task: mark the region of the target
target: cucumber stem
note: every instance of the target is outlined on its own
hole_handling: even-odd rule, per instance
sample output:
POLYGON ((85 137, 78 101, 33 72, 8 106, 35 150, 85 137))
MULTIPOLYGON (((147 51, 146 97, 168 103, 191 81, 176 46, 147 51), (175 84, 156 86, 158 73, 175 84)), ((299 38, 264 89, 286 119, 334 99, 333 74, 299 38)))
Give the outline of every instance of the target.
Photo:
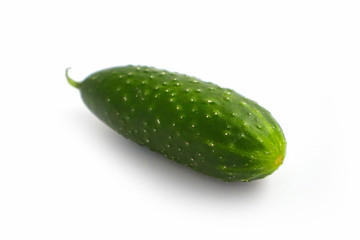
POLYGON ((74 81, 74 80, 69 77, 68 72, 70 68, 68 68, 66 69, 66 73, 65 75, 67 80, 70 84, 71 85, 74 87, 79 89, 81 85, 81 83, 79 82, 74 81))

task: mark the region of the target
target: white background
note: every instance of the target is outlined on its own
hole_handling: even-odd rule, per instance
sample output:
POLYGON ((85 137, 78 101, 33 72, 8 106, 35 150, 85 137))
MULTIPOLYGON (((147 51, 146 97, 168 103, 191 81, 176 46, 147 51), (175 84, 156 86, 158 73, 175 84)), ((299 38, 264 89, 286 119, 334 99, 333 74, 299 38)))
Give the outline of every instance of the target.
POLYGON ((5 1, 0 2, 0 149, 0 239, 209 239, 359 239, 359 130, 360 30, 360 1, 303 0, 299 1, 183 1, 5 1), (272 175, 260 181, 227 184, 200 174, 151 152, 117 135, 91 114, 82 102, 78 91, 65 81, 65 68, 72 67, 70 74, 74 79, 81 80, 91 73, 106 67, 128 64, 148 65, 188 74, 233 89, 265 106, 281 124, 288 142, 287 155, 282 166, 272 175))

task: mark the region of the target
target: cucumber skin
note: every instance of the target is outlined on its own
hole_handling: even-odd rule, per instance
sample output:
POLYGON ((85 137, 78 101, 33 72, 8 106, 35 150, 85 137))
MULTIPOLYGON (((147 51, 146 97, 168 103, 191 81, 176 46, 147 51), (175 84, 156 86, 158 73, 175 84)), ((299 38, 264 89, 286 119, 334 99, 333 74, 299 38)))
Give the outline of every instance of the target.
POLYGON ((225 89, 213 84, 182 74, 174 73, 150 67, 132 65, 123 67, 115 67, 99 71, 90 75, 79 85, 83 101, 96 116, 118 133, 135 142, 204 174, 229 182, 236 181, 249 181, 263 178, 273 172, 282 164, 286 150, 286 141, 283 133, 279 125, 269 112, 255 102, 244 97, 230 89, 225 89))

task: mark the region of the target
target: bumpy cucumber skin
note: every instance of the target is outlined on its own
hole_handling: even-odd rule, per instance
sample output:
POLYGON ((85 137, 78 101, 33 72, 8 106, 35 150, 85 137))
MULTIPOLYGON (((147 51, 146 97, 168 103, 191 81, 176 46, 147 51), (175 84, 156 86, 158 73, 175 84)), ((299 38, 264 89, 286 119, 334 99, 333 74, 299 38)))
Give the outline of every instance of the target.
POLYGON ((282 163, 285 156, 286 142, 284 135, 279 125, 274 119, 269 112, 255 102, 240 95, 232 90, 222 88, 214 84, 202 81, 196 78, 185 75, 143 66, 124 66, 111 68, 96 72, 85 79, 80 85, 80 89, 83 100, 88 107, 95 115, 118 133, 171 159, 204 174, 215 177, 227 182, 238 181, 249 181, 262 178, 274 172, 282 163))

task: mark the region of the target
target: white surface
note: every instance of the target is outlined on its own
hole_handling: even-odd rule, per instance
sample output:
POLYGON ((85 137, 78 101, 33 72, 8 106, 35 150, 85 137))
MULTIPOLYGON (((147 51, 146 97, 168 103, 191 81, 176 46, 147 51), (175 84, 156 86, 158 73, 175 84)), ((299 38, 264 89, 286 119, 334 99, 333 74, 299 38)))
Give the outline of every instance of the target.
POLYGON ((0 239, 155 239, 330 239, 359 239, 358 223, 359 211, 359 88, 356 84, 360 78, 360 10, 359 1, 139 1, 36 1, 1 1, 0 6, 0 72, 1 76, 0 99, 1 118, 0 131, 0 239), (142 64, 184 73, 231 88, 256 101, 271 111, 284 130, 288 143, 287 155, 283 165, 272 175, 263 180, 247 183, 226 184, 194 172, 132 143, 110 130, 90 113, 81 100, 78 92, 67 83, 64 76, 65 68, 72 66, 71 76, 79 81, 91 73, 106 67, 127 64, 142 64))

